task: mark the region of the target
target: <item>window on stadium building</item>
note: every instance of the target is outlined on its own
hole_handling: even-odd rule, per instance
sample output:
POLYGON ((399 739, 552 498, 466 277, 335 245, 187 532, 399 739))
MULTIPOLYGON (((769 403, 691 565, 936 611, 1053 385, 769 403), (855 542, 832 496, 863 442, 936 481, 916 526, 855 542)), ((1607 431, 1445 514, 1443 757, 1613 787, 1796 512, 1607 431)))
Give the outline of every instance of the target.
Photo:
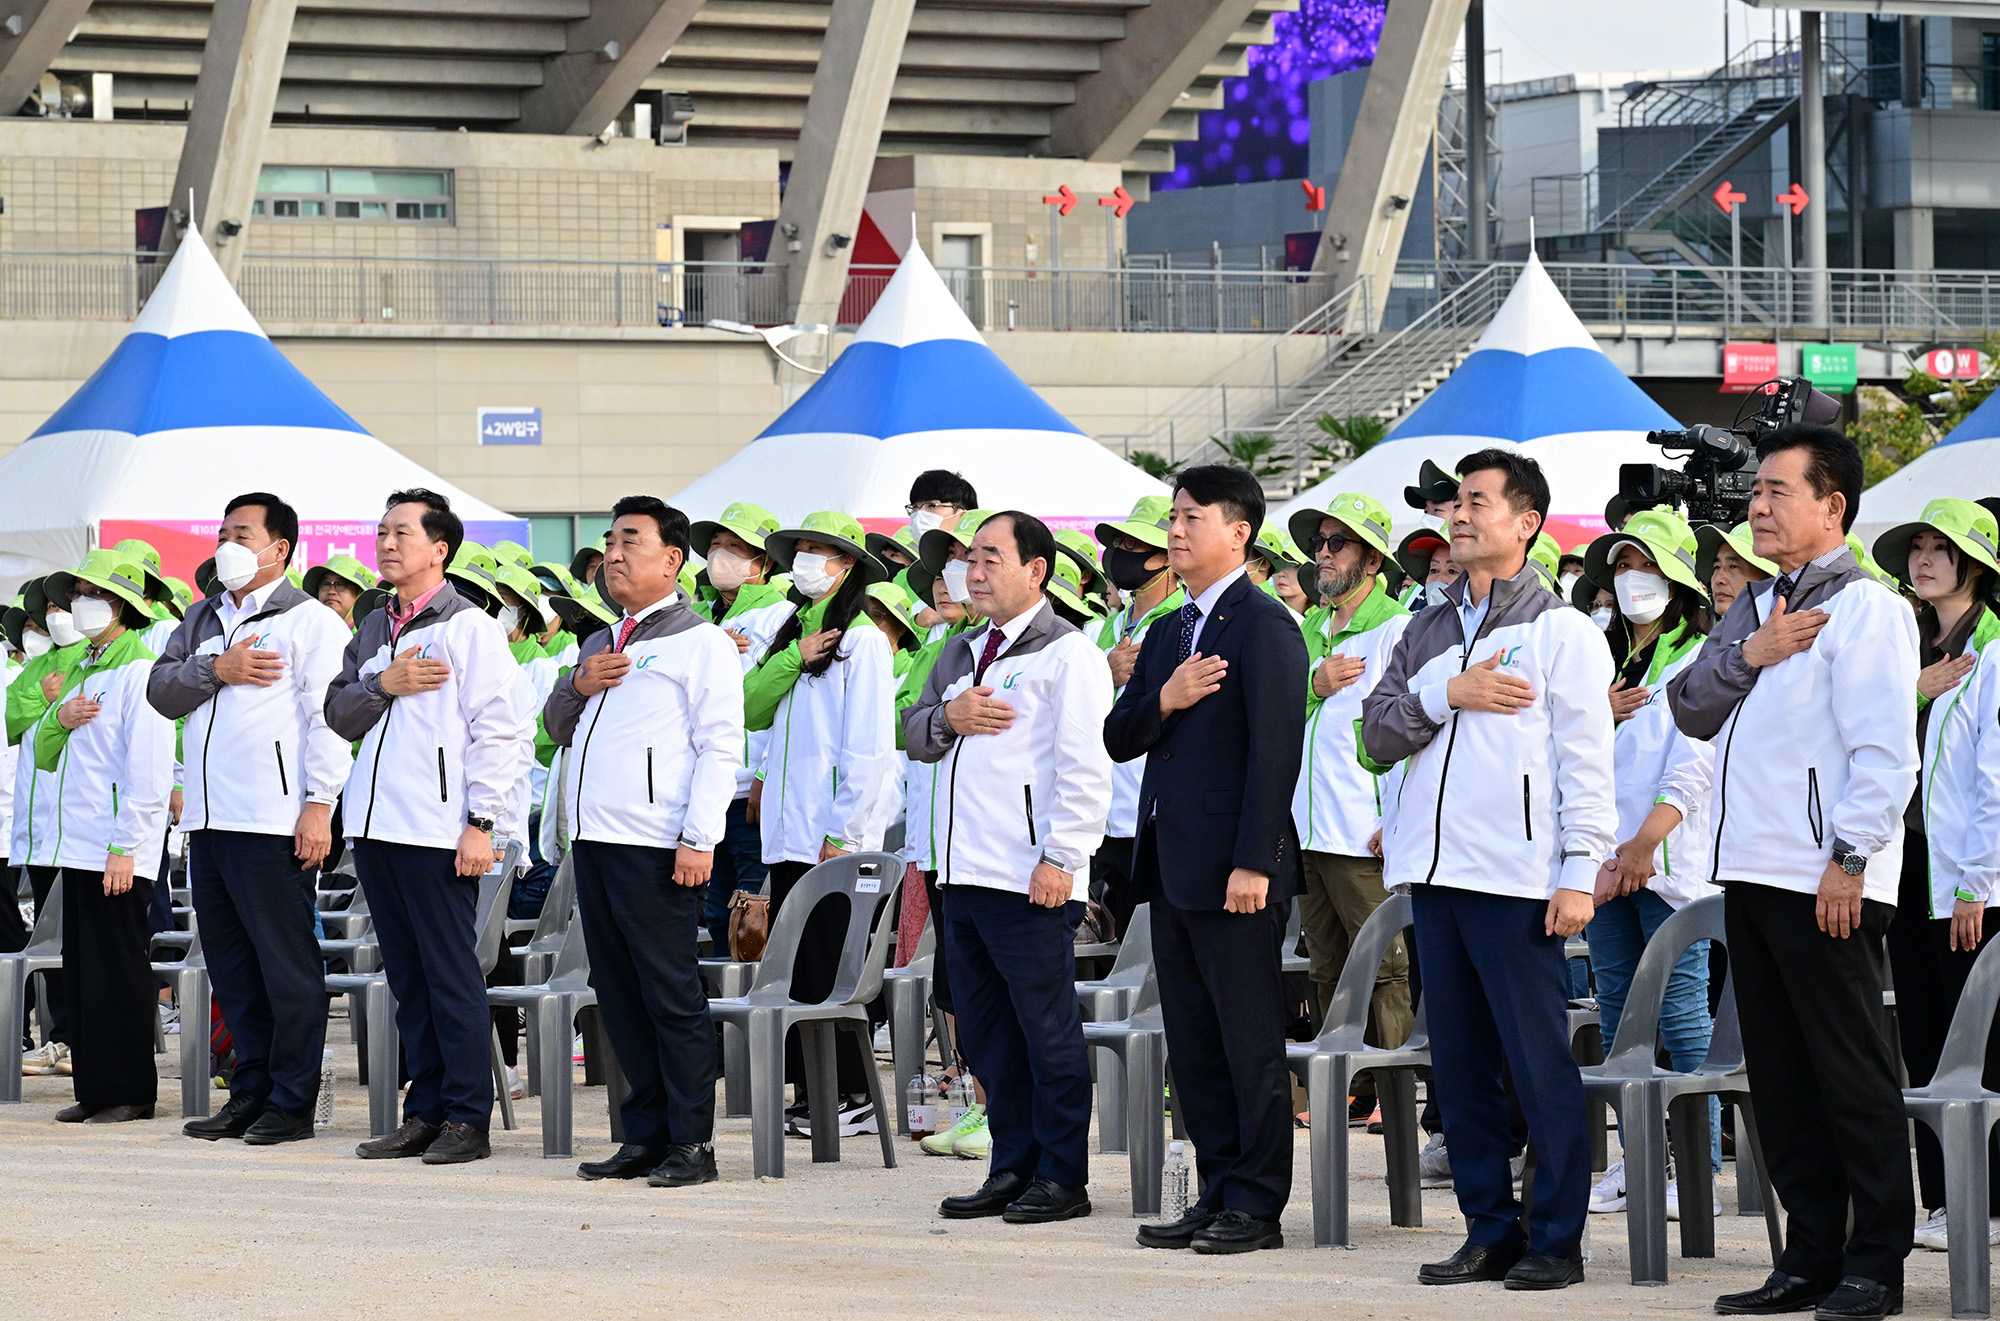
POLYGON ((260 174, 253 215, 286 220, 327 220, 438 225, 454 223, 453 178, 451 171, 391 169, 264 166, 260 174))

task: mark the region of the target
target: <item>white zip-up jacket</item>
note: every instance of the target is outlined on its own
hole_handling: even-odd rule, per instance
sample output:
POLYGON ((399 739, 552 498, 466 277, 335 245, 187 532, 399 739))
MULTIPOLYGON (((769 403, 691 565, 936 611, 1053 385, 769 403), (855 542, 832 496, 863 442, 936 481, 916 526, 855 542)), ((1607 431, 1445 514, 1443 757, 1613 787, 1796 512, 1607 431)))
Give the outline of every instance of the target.
POLYGON ((1000 631, 1012 634, 978 681, 1013 708, 1013 723, 1003 733, 960 737, 946 721, 944 705, 974 685, 975 666, 995 625, 990 624, 949 640, 926 682, 923 695, 903 716, 904 741, 912 760, 938 764, 939 881, 945 885, 972 885, 1027 894, 1035 865, 1044 860, 1073 875, 1072 899, 1088 898, 1088 862, 1103 840, 1112 791, 1112 766, 1102 731, 1113 700, 1109 669, 1094 643, 1044 602, 1000 631))
MULTIPOLYGON (((1132 839, 1137 836, 1139 800, 1147 758, 1143 755, 1128 761, 1113 764, 1113 796, 1106 829, 1107 838, 1132 839)), ((1141 619, 1131 619, 1132 605, 1129 599, 1121 610, 1108 618, 1099 626, 1097 644, 1106 654, 1125 641, 1141 646, 1152 626, 1163 616, 1179 611, 1187 603, 1184 589, 1177 587, 1141 619)), ((1120 687, 1114 690, 1113 702, 1124 690, 1120 687)))
POLYGON ((788 861, 817 864, 823 843, 836 840, 849 851, 877 851, 901 804, 894 732, 894 677, 889 641, 863 617, 843 633, 834 660, 823 675, 800 674, 775 708, 761 771, 765 782, 760 810, 763 861, 768 865, 788 861))
MULTIPOLYGON (((1698 653, 1698 644, 1662 663, 1658 654, 1647 684, 1649 699, 1629 719, 1615 726, 1613 758, 1618 818, 1617 837, 1620 843, 1634 837, 1656 804, 1667 803, 1679 810, 1683 818, 1654 852, 1655 874, 1646 886, 1676 910, 1695 899, 1718 893, 1710 878, 1707 809, 1714 758, 1712 745, 1681 733, 1675 723, 1667 685, 1691 664, 1698 653)), ((1658 647, 1667 648, 1672 639, 1662 639, 1658 647)))
POLYGON ((531 725, 516 708, 518 668, 497 622, 469 603, 447 581, 392 643, 386 607, 369 614, 346 648, 340 674, 329 685, 325 710, 327 724, 340 738, 361 743, 345 791, 341 818, 347 837, 455 850, 470 816, 489 817, 502 826, 518 817, 532 752, 531 725), (379 674, 398 656, 414 649, 425 659, 444 660, 451 672, 437 690, 394 699, 381 688, 379 674))
MULTIPOLYGON (((742 670, 734 642, 719 628, 700 619, 678 592, 641 615, 623 649, 633 663, 617 684, 585 699, 574 688, 575 670, 556 685, 543 708, 543 722, 550 738, 570 752, 564 759, 563 784, 572 839, 667 849, 713 850, 722 840, 743 746, 742 670)), ((613 650, 621 623, 592 635, 581 645, 579 666, 597 653, 613 650)))
MULTIPOLYGON (((19 744, 8 744, 0 753, 0 839, 12 840, 14 833, 14 811, 19 744)), ((21 672, 21 664, 10 659, 0 670, 9 685, 21 672)), ((8 856, 11 864, 11 852, 8 856)))
POLYGON ((1994 640, 1978 651, 1973 670, 1956 686, 1933 701, 1925 732, 1921 792, 1929 865, 1929 918, 1951 918, 1956 900, 1992 905, 2000 894, 2000 719, 2000 640, 1994 640))
POLYGON ((248 596, 234 624, 225 624, 220 598, 205 599, 191 608, 150 670, 147 693, 156 711, 169 719, 187 719, 182 735, 184 800, 182 826, 188 830, 210 829, 291 836, 305 803, 334 804, 353 765, 349 744, 328 728, 324 714, 327 687, 338 673, 350 633, 336 614, 282 579, 248 596), (284 668, 281 677, 269 687, 225 684, 213 674, 218 655, 247 640, 254 649, 278 652, 284 668))
POLYGON ((1532 563, 1513 579, 1496 580, 1475 638, 1468 646, 1459 610, 1469 583, 1464 577, 1447 589, 1449 600, 1415 615, 1392 654, 1387 672, 1364 700, 1363 744, 1370 758, 1384 765, 1407 759, 1398 803, 1384 836, 1385 884, 1437 884, 1507 896, 1549 899, 1557 888, 1592 893, 1598 866, 1614 847, 1617 815, 1613 792, 1612 721, 1608 693, 1615 671, 1602 634, 1587 619, 1544 588, 1532 563), (1503 672, 1525 679, 1536 693, 1531 706, 1509 715, 1451 709, 1445 692, 1448 680, 1498 652, 1503 672))
POLYGON ((33 755, 36 764, 53 775, 56 786, 52 865, 101 873, 111 852, 131 856, 136 878, 156 878, 168 827, 168 802, 173 783, 175 729, 146 700, 146 686, 152 654, 140 634, 128 632, 111 641, 94 660, 87 654, 73 665, 62 692, 35 727, 33 755), (98 716, 73 731, 63 729, 56 713, 78 693, 102 705, 98 716))
MULTIPOLYGON (((718 625, 726 633, 740 633, 751 643, 747 651, 737 653, 740 675, 747 675, 765 655, 773 638, 798 607, 788 600, 781 599, 764 606, 740 612, 718 625)), ((763 764, 771 730, 745 732, 735 784, 735 798, 747 797, 755 780, 757 768, 763 764)))
POLYGON ((1307 617, 1320 636, 1307 639, 1317 662, 1333 655, 1362 659, 1365 667, 1359 679, 1326 699, 1309 698, 1304 763, 1293 800, 1293 813, 1303 850, 1352 857, 1371 857, 1367 844, 1381 821, 1387 787, 1357 757, 1355 721, 1362 716, 1363 702, 1382 677, 1412 617, 1377 586, 1356 612, 1357 620, 1382 615, 1378 622, 1328 647, 1331 612, 1307 617))
POLYGON ((1713 843, 1710 876, 1719 883, 1747 882, 1816 895, 1837 841, 1869 858, 1863 897, 1895 905, 1900 874, 1903 815, 1914 791, 1918 762, 1913 695, 1919 670, 1917 628, 1911 608, 1860 569, 1845 548, 1803 568, 1787 610, 1823 609, 1830 616, 1809 649, 1761 670, 1743 660, 1741 644, 1766 618, 1776 579, 1754 584, 1739 596, 1691 664, 1669 684, 1675 718, 1684 733, 1713 742, 1717 754, 1710 801, 1713 843))

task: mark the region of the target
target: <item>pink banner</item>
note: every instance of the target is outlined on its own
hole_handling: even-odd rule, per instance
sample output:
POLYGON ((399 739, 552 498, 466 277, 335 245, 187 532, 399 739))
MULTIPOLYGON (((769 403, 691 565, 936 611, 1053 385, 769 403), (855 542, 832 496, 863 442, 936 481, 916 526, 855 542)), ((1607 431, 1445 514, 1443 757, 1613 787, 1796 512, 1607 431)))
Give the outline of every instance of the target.
MULTIPOLYGON (((133 537, 150 543, 161 554, 163 575, 181 579, 193 587, 197 566, 213 556, 219 521, 155 520, 106 520, 100 524, 99 545, 110 546, 133 537)), ((374 569, 376 520, 334 521, 302 520, 298 544, 294 549, 292 565, 300 570, 326 562, 332 555, 348 555, 374 569)), ((527 543, 529 525, 525 519, 472 521, 466 524, 467 539, 487 546, 504 539, 527 543)))

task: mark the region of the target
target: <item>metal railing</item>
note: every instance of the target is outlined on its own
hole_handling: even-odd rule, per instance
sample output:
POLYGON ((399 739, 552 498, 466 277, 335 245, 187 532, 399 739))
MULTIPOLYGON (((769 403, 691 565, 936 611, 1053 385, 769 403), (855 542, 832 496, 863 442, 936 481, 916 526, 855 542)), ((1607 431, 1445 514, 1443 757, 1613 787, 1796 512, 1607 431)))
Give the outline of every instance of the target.
MULTIPOLYGON (((1333 291, 1332 278, 1325 274, 1231 268, 1048 268, 991 267, 943 268, 940 273, 975 326, 986 331, 1008 330, 1278 334, 1323 304, 1333 291)), ((844 326, 858 324, 895 272, 892 266, 852 266, 838 321, 844 326)))

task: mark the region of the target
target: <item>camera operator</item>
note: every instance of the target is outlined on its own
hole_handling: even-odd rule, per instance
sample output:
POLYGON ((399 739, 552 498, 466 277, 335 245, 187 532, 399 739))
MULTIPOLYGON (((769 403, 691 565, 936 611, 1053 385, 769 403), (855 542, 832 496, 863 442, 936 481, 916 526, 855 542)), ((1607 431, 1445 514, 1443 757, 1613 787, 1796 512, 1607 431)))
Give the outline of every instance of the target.
POLYGON ((1879 1024, 1884 984, 1883 939, 1896 903, 1903 810, 1914 787, 1918 761, 1913 702, 1919 667, 1915 621, 1904 603, 1861 570, 1844 539, 1857 514, 1864 469, 1855 444, 1827 426, 1785 425, 1763 434, 1749 509, 1753 552, 1776 565, 1779 576, 1744 588, 1691 665, 1667 685, 1677 724, 1688 736, 1714 741, 1717 756, 1710 810, 1716 820, 1713 876, 1725 889, 1727 941, 1753 1098, 1766 1116, 1764 1160, 1790 1219, 1785 1250, 1763 1287, 1717 1298, 1718 1313, 1767 1313, 1815 1307, 1821 1317, 1879 1317, 1899 1309, 1914 1212, 1906 1130, 1894 1062, 1879 1024))

